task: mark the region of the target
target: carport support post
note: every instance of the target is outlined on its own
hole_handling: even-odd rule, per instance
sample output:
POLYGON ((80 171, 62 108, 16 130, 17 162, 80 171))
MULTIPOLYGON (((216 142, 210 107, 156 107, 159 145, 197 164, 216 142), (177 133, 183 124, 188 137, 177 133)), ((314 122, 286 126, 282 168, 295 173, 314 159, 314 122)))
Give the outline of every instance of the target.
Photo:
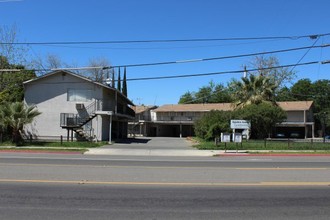
POLYGON ((111 144, 112 140, 112 114, 110 114, 110 118, 109 129, 109 142, 107 143, 111 144))
POLYGON ((182 124, 180 122, 180 138, 182 138, 182 124))

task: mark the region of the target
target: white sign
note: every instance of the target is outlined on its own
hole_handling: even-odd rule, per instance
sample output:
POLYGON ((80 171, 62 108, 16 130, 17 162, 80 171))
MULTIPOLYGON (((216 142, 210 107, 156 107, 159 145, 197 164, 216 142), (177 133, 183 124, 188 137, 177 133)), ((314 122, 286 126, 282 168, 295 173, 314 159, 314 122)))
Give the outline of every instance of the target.
POLYGON ((231 120, 230 125, 231 129, 250 129, 251 126, 250 121, 246 120, 231 120))
POLYGON ((234 142, 237 143, 241 143, 242 141, 242 134, 240 133, 235 133, 234 136, 234 142))
POLYGON ((221 142, 230 142, 230 136, 232 136, 228 133, 221 133, 221 142))

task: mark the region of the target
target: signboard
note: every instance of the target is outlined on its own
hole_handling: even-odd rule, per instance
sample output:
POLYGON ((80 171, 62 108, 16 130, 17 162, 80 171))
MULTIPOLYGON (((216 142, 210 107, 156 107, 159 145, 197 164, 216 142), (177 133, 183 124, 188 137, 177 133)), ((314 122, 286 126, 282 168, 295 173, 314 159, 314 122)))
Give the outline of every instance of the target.
POLYGON ((230 133, 221 133, 221 142, 227 143, 225 142, 230 142, 230 135, 231 137, 230 133))
POLYGON ((234 133, 234 142, 237 143, 241 143, 242 141, 242 134, 240 133, 234 133))
POLYGON ((251 126, 250 121, 246 120, 231 120, 230 125, 231 129, 250 129, 251 126))

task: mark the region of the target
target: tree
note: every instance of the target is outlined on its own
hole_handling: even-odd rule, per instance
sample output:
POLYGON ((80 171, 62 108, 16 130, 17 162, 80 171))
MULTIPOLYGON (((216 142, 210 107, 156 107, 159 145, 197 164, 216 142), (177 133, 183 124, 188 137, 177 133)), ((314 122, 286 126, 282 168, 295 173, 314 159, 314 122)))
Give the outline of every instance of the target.
POLYGON ((238 108, 242 108, 249 105, 254 104, 259 104, 263 102, 269 102, 274 103, 274 97, 276 86, 274 82, 272 82, 270 78, 260 75, 256 76, 251 74, 249 77, 242 77, 242 81, 235 81, 232 85, 235 91, 233 95, 235 107, 238 108))
POLYGON ((24 95, 23 82, 31 79, 35 77, 36 76, 34 72, 34 71, 29 70, 25 70, 24 66, 20 65, 14 65, 9 63, 6 57, 0 56, 0 69, 8 69, 8 71, 0 71, 0 104, 4 103, 5 102, 16 102, 23 101, 24 95), (10 69, 14 69, 16 71, 10 71, 10 69))
POLYGON ((294 100, 303 101, 311 100, 312 97, 308 95, 311 94, 313 92, 312 83, 310 79, 299 79, 291 88, 291 94, 294 99, 294 100))
POLYGON ((86 76, 94 81, 98 82, 103 83, 107 80, 106 79, 110 78, 110 72, 111 74, 110 68, 103 69, 105 68, 102 67, 110 67, 110 63, 106 58, 100 57, 98 58, 93 58, 89 60, 89 62, 88 66, 90 67, 94 67, 96 68, 88 69, 86 72, 86 76))
POLYGON ((222 103, 231 102, 231 98, 230 91, 225 87, 221 84, 216 84, 212 81, 208 83, 210 84, 209 85, 201 87, 197 92, 187 92, 180 97, 179 104, 183 104, 187 103, 191 104, 192 103, 222 103))
POLYGON ((273 56, 268 57, 262 56, 256 56, 250 63, 248 66, 252 69, 257 69, 256 71, 250 72, 248 73, 257 76, 259 75, 270 78, 271 81, 276 85, 278 89, 282 88, 285 84, 289 83, 293 80, 295 76, 295 72, 286 67, 274 68, 280 66, 280 63, 277 57, 273 56))
POLYGON ((126 98, 128 96, 127 91, 127 86, 126 71, 126 66, 124 69, 123 84, 122 92, 124 96, 125 94, 126 98))
POLYGON ((210 140, 214 139, 215 137, 219 137, 221 132, 229 132, 230 130, 230 124, 231 114, 233 113, 226 111, 210 111, 194 123, 194 127, 196 136, 203 139, 210 140))
POLYGON ((9 63, 22 65, 26 65, 27 64, 26 59, 26 55, 28 52, 28 47, 26 46, 14 44, 13 43, 17 42, 17 36, 18 30, 16 25, 6 26, 8 25, 4 25, 0 26, 0 42, 4 44, 0 44, 0 56, 6 57, 9 63))
POLYGON ((1 106, 0 111, 0 124, 5 128, 10 129, 10 130, 12 134, 12 141, 17 144, 18 144, 20 139, 21 139, 21 133, 23 130, 24 125, 31 123, 35 117, 41 114, 38 110, 35 109, 35 106, 27 106, 22 102, 14 102, 12 103, 6 103, 1 106))
POLYGON ((286 114, 284 110, 279 107, 274 105, 270 103, 263 102, 261 103, 248 105, 241 109, 239 109, 234 112, 235 118, 240 119, 249 120, 251 123, 251 137, 253 138, 262 139, 270 136, 274 127, 278 123, 283 122, 286 118, 286 114))
POLYGON ((177 103, 182 104, 191 104, 195 103, 194 101, 195 97, 194 99, 194 94, 188 91, 189 92, 187 92, 181 96, 179 102, 177 103))
POLYGON ((275 98, 277 102, 278 101, 294 101, 296 100, 293 96, 291 92, 291 89, 287 87, 282 87, 277 93, 275 98))
POLYGON ((121 92, 121 80, 120 67, 118 70, 118 77, 117 86, 117 90, 121 92))

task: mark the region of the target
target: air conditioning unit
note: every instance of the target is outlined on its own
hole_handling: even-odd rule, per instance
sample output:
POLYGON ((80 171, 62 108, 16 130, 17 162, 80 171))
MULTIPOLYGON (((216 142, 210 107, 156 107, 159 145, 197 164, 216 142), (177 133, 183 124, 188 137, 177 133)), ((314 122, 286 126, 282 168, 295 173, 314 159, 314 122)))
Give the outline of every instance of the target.
POLYGON ((81 110, 84 109, 84 104, 82 103, 76 103, 76 108, 77 110, 81 110))

